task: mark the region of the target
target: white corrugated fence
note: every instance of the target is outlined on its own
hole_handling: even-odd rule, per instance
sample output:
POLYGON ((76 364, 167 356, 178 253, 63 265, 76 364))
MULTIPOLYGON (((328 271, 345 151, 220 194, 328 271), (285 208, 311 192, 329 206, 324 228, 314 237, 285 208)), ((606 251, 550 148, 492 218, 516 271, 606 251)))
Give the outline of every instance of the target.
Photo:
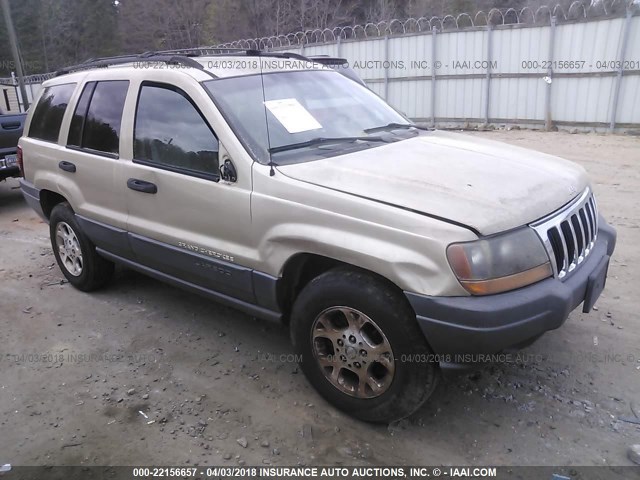
POLYGON ((528 17, 520 11, 515 23, 505 23, 509 15, 499 11, 503 24, 491 25, 491 11, 488 24, 478 26, 469 15, 469 27, 458 16, 453 29, 447 29, 446 19, 418 19, 413 21, 414 28, 408 29, 406 20, 399 34, 393 22, 345 29, 301 32, 293 35, 230 42, 222 46, 290 51, 308 56, 327 55, 345 58, 373 90, 412 119, 440 126, 487 125, 519 125, 549 129, 561 127, 595 130, 635 129, 640 127, 640 13, 633 2, 625 12, 590 18, 585 8, 572 18, 561 11, 548 9, 548 17, 532 11, 528 17))
MULTIPOLYGON (((576 128, 584 130, 617 131, 640 128, 640 0, 596 0, 588 7, 575 1, 569 9, 542 7, 535 11, 528 8, 517 11, 510 9, 452 16, 389 21, 380 23, 294 33, 287 35, 235 41, 209 48, 241 48, 296 52, 305 56, 326 55, 344 58, 360 75, 371 89, 414 120, 442 127, 522 125, 537 128, 576 128)), ((32 94, 48 74, 27 78, 32 94)), ((11 85, 9 81, 0 79, 0 84, 11 85)))

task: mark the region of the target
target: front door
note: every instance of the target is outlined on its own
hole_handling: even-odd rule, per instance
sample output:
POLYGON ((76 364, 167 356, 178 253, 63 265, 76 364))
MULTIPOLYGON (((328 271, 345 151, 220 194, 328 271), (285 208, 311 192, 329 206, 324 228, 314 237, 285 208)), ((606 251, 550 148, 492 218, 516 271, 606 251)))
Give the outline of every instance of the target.
POLYGON ((137 96, 133 129, 133 157, 123 163, 123 167, 128 215, 127 225, 130 242, 136 262, 183 281, 247 301, 254 300, 250 269, 245 266, 249 260, 246 255, 250 229, 250 197, 251 191, 250 162, 232 159, 215 132, 215 123, 205 113, 212 102, 198 84, 178 86, 165 83, 141 82, 137 96), (219 179, 219 164, 228 159, 233 162, 237 170, 237 177, 233 183, 219 179))

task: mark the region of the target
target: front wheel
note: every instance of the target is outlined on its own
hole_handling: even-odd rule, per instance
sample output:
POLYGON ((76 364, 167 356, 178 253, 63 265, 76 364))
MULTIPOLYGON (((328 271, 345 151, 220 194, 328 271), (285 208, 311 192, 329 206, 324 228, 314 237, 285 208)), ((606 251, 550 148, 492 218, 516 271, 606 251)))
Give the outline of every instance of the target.
POLYGON ((302 358, 301 367, 308 379, 321 395, 338 408, 353 416, 366 421, 386 423, 406 417, 419 408, 434 390, 438 379, 438 366, 431 361, 431 351, 415 319, 415 315, 401 293, 379 277, 354 269, 340 267, 325 273, 311 281, 298 296, 293 308, 291 320, 291 334, 296 351, 302 358))

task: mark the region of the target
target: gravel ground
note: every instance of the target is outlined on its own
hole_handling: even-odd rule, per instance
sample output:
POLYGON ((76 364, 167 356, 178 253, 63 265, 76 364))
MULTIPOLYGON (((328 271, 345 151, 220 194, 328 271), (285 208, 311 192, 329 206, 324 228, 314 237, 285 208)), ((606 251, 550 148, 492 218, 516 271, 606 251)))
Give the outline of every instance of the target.
POLYGON ((562 156, 583 164, 594 180, 600 210, 618 230, 618 246, 610 267, 608 285, 595 310, 588 315, 576 310, 561 329, 547 334, 508 363, 492 364, 444 381, 427 404, 409 419, 389 426, 374 426, 353 420, 332 408, 317 395, 292 361, 287 329, 245 315, 121 268, 111 285, 99 292, 87 295, 65 284, 50 249, 47 226, 26 206, 14 180, 0 184, 0 372, 0 465, 131 465, 135 464, 190 465, 286 465, 309 464, 339 465, 428 464, 461 465, 633 465, 627 456, 628 446, 640 443, 640 426, 619 419, 640 416, 640 375, 639 270, 633 267, 640 259, 640 139, 634 137, 521 131, 472 133, 562 156))

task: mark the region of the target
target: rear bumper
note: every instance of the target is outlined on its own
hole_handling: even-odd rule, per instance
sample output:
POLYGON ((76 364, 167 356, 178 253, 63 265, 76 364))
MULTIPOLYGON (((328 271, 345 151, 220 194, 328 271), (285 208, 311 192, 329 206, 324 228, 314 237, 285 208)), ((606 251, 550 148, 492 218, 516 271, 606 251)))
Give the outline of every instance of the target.
POLYGON ((19 177, 20 175, 20 170, 18 166, 13 166, 9 167, 0 167, 0 180, 3 180, 7 178, 14 177, 19 177))
POLYGON ((17 148, 16 146, 12 146, 14 147, 0 148, 0 158, 4 158, 6 155, 10 155, 18 153, 17 152, 17 148))
POLYGON ((40 190, 31 183, 22 178, 20 180, 20 185, 21 191, 26 202, 44 221, 48 223, 48 220, 44 214, 40 200, 40 190))
POLYGON ((9 155, 14 155, 18 152, 15 147, 0 149, 0 180, 12 177, 20 177, 20 170, 18 165, 14 165, 6 166, 5 161, 5 157, 9 155))
POLYGON ((587 260, 565 281, 551 278, 517 290, 484 297, 430 297, 404 292, 416 313, 418 322, 427 340, 436 354, 489 354, 526 346, 534 341, 545 332, 560 327, 575 308, 583 302, 588 294, 587 284, 593 283, 593 276, 604 269, 615 247, 616 233, 601 217, 597 242, 587 260))

